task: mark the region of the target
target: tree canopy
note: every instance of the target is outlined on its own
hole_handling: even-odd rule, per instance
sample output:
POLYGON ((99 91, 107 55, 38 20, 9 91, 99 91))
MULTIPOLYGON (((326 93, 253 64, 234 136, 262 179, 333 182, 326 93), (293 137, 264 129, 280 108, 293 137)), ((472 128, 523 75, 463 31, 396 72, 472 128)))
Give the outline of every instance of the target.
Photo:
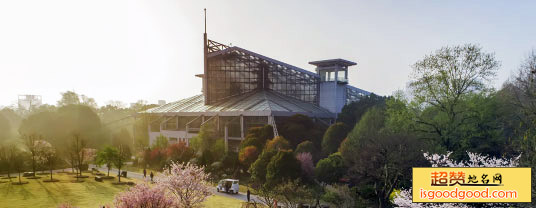
POLYGON ((338 149, 341 143, 346 137, 348 133, 351 129, 345 124, 341 122, 338 122, 330 126, 324 134, 322 141, 322 153, 325 155, 329 155, 333 153, 337 152, 338 149))
POLYGON ((35 134, 39 134, 56 146, 66 145, 68 140, 71 138, 73 133, 82 135, 86 138, 88 138, 88 145, 95 147, 99 147, 106 144, 109 144, 109 138, 101 123, 100 119, 92 108, 82 105, 67 105, 59 108, 55 111, 45 111, 32 114, 22 121, 19 129, 19 133, 28 135, 35 134))
POLYGON ((299 144, 304 141, 308 140, 313 142, 319 149, 321 145, 322 135, 326 128, 327 127, 322 124, 314 121, 309 117, 301 114, 297 114, 286 118, 281 122, 282 123, 277 125, 279 134, 288 140, 290 144, 293 149, 299 144))
POLYGON ((345 124, 351 128, 359 121, 364 114, 370 107, 377 106, 381 106, 385 104, 386 97, 376 95, 373 93, 367 96, 362 96, 358 101, 352 102, 346 105, 342 108, 341 113, 339 113, 337 118, 337 122, 341 122, 345 124))
POLYGON ((416 119, 420 126, 419 131, 426 132, 438 138, 441 145, 449 151, 454 150, 459 145, 455 140, 460 137, 458 130, 470 116, 469 111, 464 104, 465 98, 473 94, 484 93, 489 92, 490 88, 488 84, 495 76, 500 64, 495 58, 494 53, 485 53, 479 45, 467 44, 459 46, 441 48, 434 53, 426 56, 424 58, 413 65, 412 80, 409 85, 418 107, 425 107, 429 106, 416 115, 416 119))
POLYGON ((330 184, 338 182, 343 177, 346 172, 346 169, 344 165, 343 159, 340 153, 335 153, 333 154, 332 154, 328 157, 321 160, 317 163, 315 170, 315 175, 318 180, 325 183, 330 184))
POLYGON ((266 168, 266 178, 268 186, 275 185, 281 182, 288 180, 293 180, 299 177, 301 172, 301 168, 300 163, 296 158, 292 151, 279 151, 272 157, 266 168))

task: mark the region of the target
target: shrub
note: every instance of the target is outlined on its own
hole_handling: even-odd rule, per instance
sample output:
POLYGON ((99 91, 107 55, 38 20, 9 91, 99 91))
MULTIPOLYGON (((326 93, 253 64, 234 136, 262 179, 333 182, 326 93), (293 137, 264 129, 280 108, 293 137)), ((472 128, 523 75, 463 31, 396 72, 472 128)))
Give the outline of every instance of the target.
POLYGON ((276 150, 274 151, 282 150, 286 150, 290 149, 290 147, 289 143, 284 137, 280 136, 278 136, 271 140, 268 140, 268 141, 265 148, 270 151, 276 150))
POLYGON ((280 182, 288 180, 293 180, 299 177, 301 171, 300 168, 300 163, 295 157, 292 151, 279 151, 276 155, 272 157, 272 158, 268 164, 266 170, 266 182, 268 186, 274 185, 280 182))
POLYGON ((206 173, 204 168, 189 163, 185 164, 179 163, 171 163, 171 174, 165 171, 161 177, 157 177, 157 186, 163 187, 174 195, 175 202, 178 204, 178 207, 198 207, 206 200, 208 196, 212 195, 210 185, 207 181, 210 175, 206 173))
POLYGON ((329 155, 337 151, 341 143, 346 137, 349 131, 349 127, 343 123, 341 121, 330 126, 325 133, 323 137, 322 144, 322 153, 325 155, 329 155))
POLYGON ((305 153, 307 152, 312 154, 316 152, 316 150, 313 143, 310 141, 305 141, 301 143, 297 146, 297 147, 295 151, 296 154, 301 153, 305 153))
POLYGON ((189 161, 190 159, 194 157, 194 153, 193 149, 187 146, 185 142, 180 142, 173 144, 169 145, 166 149, 166 155, 168 159, 168 160, 180 162, 185 163, 189 161))
POLYGON ((240 151, 239 156, 239 161, 244 165, 248 167, 258 158, 259 153, 257 147, 253 146, 247 146, 240 151))
POLYGON ((252 181, 258 185, 264 184, 266 181, 266 169, 268 164, 272 158, 276 153, 276 151, 272 151, 266 150, 262 152, 262 153, 254 163, 250 166, 249 171, 250 172, 252 181))
POLYGON ((117 208, 163 208, 172 207, 175 203, 174 198, 166 194, 164 187, 160 186, 155 186, 151 187, 145 184, 140 184, 128 189, 128 190, 119 194, 115 198, 114 203, 117 208))
POLYGON ((315 175, 318 180, 329 184, 333 183, 338 182, 340 178, 342 178, 345 173, 346 167, 345 169, 343 159, 340 154, 341 153, 335 153, 326 158, 325 158, 319 161, 316 166, 315 171, 315 175))

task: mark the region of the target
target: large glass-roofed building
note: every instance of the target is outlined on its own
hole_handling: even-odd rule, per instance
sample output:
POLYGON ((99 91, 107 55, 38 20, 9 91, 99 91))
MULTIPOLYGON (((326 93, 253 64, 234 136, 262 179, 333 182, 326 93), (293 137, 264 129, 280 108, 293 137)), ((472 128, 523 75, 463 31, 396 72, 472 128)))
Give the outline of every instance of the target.
POLYGON ((196 75, 203 80, 203 94, 173 102, 138 113, 150 119, 149 130, 149 137, 151 145, 160 134, 168 138, 172 142, 184 142, 189 143, 189 139, 197 135, 203 125, 212 122, 227 146, 233 149, 244 139, 247 129, 268 124, 274 126, 274 135, 277 135, 277 123, 286 117, 298 114, 306 115, 320 122, 329 124, 335 121, 337 115, 345 104, 357 100, 362 96, 370 93, 355 87, 348 85, 348 68, 356 63, 340 59, 334 59, 309 62, 316 67, 316 73, 287 64, 236 46, 231 47, 208 39, 205 32, 204 37, 204 74, 196 75))

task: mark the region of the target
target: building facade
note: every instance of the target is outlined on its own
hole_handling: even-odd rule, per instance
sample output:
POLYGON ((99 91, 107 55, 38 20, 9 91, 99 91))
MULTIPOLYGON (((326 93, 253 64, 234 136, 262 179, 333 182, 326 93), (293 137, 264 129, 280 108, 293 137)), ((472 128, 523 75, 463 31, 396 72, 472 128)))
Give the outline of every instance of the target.
POLYGON ((235 149, 244 137, 248 128, 271 124, 274 128, 274 135, 278 135, 277 130, 277 122, 285 117, 297 114, 307 115, 317 121, 329 124, 335 121, 337 115, 344 105, 370 93, 355 87, 348 85, 348 68, 356 63, 341 59, 334 59, 309 62, 316 67, 316 73, 287 64, 236 46, 231 47, 208 39, 205 32, 204 37, 204 73, 196 76, 202 78, 203 82, 202 94, 163 105, 136 114, 149 120, 149 132, 150 144, 153 144, 157 137, 162 135, 168 138, 170 142, 184 142, 189 143, 189 139, 197 135, 201 127, 211 122, 224 140, 227 148, 235 149))

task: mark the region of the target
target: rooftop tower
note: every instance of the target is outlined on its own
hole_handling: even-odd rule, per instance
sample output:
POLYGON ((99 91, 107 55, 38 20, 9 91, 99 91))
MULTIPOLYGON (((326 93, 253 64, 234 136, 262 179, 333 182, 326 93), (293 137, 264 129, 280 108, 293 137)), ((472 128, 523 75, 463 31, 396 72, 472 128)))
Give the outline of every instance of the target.
POLYGON ((308 63, 316 66, 316 72, 320 77, 320 88, 319 105, 333 113, 340 113, 343 107, 347 102, 347 94, 348 74, 348 67, 355 65, 357 63, 342 59, 330 59, 328 60, 314 61, 308 63))

